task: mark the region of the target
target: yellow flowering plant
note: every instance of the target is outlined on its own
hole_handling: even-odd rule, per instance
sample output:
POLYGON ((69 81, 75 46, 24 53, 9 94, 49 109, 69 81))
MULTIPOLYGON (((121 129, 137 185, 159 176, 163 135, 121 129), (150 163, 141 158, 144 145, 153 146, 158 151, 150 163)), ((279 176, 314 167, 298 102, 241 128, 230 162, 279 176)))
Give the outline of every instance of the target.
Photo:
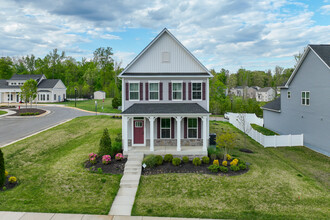
POLYGON ((218 165, 219 167, 219 161, 218 160, 214 160, 213 163, 213 165, 218 165))
POLYGON ((228 166, 227 161, 223 161, 222 164, 223 166, 227 166, 227 164, 228 166))
POLYGON ((230 165, 232 165, 236 166, 238 163, 238 159, 234 159, 234 160, 230 162, 230 165))
POLYGON ((11 183, 16 183, 17 182, 17 178, 13 176, 9 177, 8 181, 11 183))
POLYGON ((9 171, 5 171, 5 177, 7 177, 9 173, 7 172, 9 171))
POLYGON ((226 156, 227 160, 231 160, 231 156, 228 154, 226 154, 226 156))

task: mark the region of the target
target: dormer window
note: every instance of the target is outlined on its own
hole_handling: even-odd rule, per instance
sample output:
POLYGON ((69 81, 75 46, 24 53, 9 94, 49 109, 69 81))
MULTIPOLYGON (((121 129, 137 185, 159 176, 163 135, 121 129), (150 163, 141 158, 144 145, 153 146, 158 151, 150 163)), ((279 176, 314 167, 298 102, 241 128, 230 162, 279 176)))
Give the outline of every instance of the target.
POLYGON ((170 61, 170 53, 168 52, 162 52, 162 63, 169 63, 170 61))

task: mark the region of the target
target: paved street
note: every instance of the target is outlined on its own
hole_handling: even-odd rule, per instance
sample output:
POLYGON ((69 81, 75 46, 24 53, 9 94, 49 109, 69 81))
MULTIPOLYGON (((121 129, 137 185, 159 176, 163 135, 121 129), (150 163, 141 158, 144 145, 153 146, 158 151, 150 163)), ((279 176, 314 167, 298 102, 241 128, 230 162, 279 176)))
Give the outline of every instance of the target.
POLYGON ((80 116, 95 115, 95 114, 90 113, 70 108, 50 106, 38 106, 38 108, 51 111, 51 113, 47 115, 42 117, 28 118, 10 118, 4 117, 0 118, 0 147, 13 141, 17 140, 34 133, 50 127, 62 122, 66 121, 66 120, 75 118, 80 116))

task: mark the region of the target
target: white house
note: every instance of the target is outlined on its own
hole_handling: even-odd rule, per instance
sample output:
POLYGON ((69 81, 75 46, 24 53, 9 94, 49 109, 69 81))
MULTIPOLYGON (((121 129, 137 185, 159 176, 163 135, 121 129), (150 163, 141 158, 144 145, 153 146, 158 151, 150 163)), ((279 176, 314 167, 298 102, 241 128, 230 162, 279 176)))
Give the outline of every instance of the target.
POLYGON ((24 82, 30 79, 36 80, 38 84, 37 85, 37 93, 38 91, 37 97, 35 101, 42 102, 61 102, 65 100, 66 96, 66 87, 60 79, 48 79, 43 75, 13 75, 11 79, 7 80, 0 80, 0 103, 17 103, 21 101, 19 95, 21 91, 20 87, 24 84, 24 82))
POLYGON ((268 102, 274 100, 275 96, 276 96, 275 91, 273 88, 269 87, 264 87, 266 88, 260 88, 256 93, 256 101, 261 102, 268 102))
POLYGON ((165 28, 160 33, 122 72, 119 76, 122 80, 122 134, 124 155, 131 151, 140 151, 146 153, 166 154, 164 153, 198 155, 206 155, 207 151, 209 136, 209 78, 213 77, 211 73, 165 28))
POLYGON ((95 91, 94 94, 94 99, 98 99, 101 100, 106 98, 106 92, 102 91, 95 91))

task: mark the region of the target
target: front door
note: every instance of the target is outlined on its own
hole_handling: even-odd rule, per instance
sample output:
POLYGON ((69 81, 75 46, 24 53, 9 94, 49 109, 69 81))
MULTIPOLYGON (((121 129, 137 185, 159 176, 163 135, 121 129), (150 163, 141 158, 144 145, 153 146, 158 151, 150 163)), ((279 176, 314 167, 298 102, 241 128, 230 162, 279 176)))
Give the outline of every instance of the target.
POLYGON ((134 120, 134 144, 144 144, 144 120, 134 120))

